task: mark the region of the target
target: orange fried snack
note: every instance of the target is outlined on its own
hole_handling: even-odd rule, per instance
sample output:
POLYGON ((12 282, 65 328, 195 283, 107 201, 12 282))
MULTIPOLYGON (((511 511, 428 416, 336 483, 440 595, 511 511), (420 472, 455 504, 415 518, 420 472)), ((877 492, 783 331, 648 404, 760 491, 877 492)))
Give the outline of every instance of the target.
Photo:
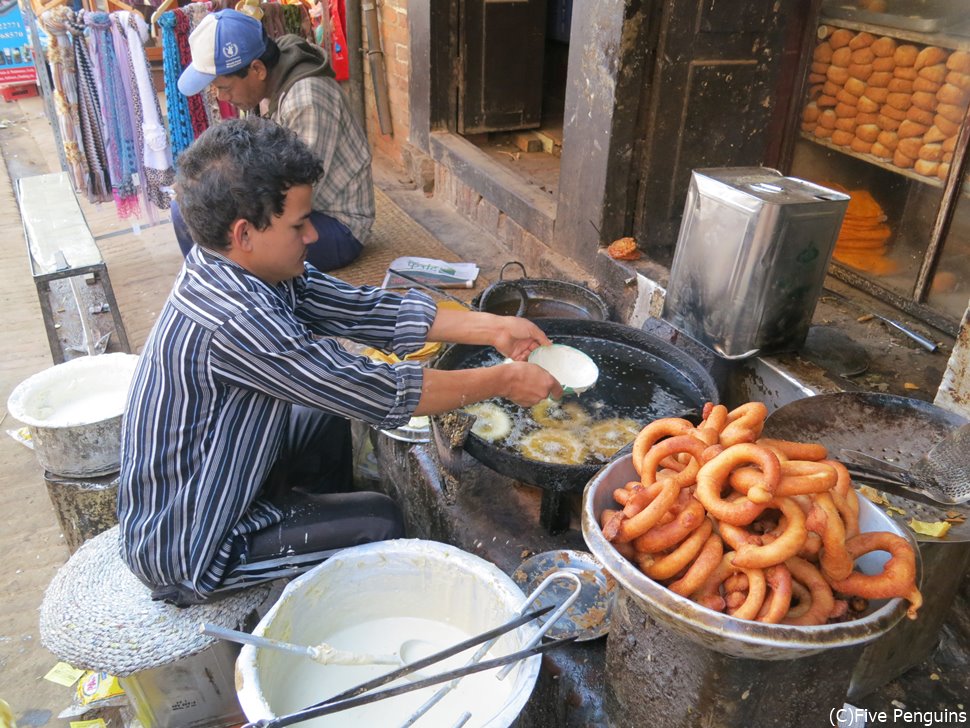
POLYGON ((639 259, 641 255, 634 238, 630 237, 624 237, 616 240, 607 247, 607 252, 614 260, 626 260, 630 261, 639 259))
POLYGON ((883 209, 867 189, 845 190, 850 197, 846 212, 833 255, 834 259, 841 263, 877 276, 885 276, 898 272, 899 266, 896 262, 886 257, 889 239, 892 235, 892 229, 884 223, 887 218, 883 209))

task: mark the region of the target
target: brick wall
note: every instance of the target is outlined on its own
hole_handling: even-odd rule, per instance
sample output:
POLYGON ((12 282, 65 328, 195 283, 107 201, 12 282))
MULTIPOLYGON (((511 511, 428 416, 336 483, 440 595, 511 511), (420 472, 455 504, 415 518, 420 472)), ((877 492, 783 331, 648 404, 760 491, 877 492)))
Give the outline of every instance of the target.
POLYGON ((369 50, 364 32, 364 69, 365 87, 364 91, 368 136, 374 149, 382 151, 395 161, 402 162, 402 147, 408 142, 409 116, 409 39, 407 23, 407 0, 381 0, 377 6, 383 47, 392 130, 390 134, 383 134, 380 129, 370 65, 366 52, 369 50))

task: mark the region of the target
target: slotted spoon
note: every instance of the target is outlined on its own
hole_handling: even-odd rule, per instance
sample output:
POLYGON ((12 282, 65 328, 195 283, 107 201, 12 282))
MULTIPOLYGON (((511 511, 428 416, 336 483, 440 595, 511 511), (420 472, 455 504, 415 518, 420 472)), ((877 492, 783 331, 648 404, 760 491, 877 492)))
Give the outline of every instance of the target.
POLYGON ((843 449, 841 453, 851 473, 878 479, 882 482, 899 486, 903 490, 918 494, 944 505, 961 505, 970 501, 970 423, 953 430, 935 445, 909 469, 870 456, 859 451, 843 449))

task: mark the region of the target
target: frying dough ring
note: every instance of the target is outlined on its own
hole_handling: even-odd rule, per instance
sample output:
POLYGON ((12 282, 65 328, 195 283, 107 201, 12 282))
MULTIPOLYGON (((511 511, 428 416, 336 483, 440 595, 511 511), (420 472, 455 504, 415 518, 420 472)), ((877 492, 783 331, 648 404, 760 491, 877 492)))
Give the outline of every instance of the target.
POLYGON ((772 536, 778 535, 771 542, 760 545, 744 543, 737 551, 734 561, 736 566, 749 569, 756 568, 764 569, 783 562, 797 554, 807 538, 806 517, 800 506, 790 498, 775 498, 767 507, 781 510, 786 525, 771 532, 772 536))
POLYGON ((667 554, 645 554, 638 561, 639 568, 649 577, 657 581, 661 581, 672 578, 679 572, 690 565, 701 551, 712 534, 713 526, 709 518, 704 520, 686 539, 667 554))
POLYGON ((749 402, 738 407, 728 413, 727 422, 720 434, 720 443, 726 447, 740 443, 753 442, 759 438, 763 428, 765 419, 768 415, 767 407, 762 402, 749 402))
POLYGON ((681 578, 668 585, 670 590, 682 596, 688 597, 702 586, 717 567, 723 556, 723 545, 719 536, 715 533, 711 533, 696 558, 681 578))
POLYGON ((844 524, 831 494, 823 493, 815 496, 813 512, 809 519, 822 530, 816 532, 821 537, 822 547, 819 557, 819 562, 823 575, 831 579, 844 579, 849 577, 853 570, 854 562, 846 547, 846 533, 844 524))
POLYGON ((622 521, 619 525, 614 539, 606 538, 620 544, 632 541, 654 527, 671 508, 680 494, 680 488, 670 480, 664 480, 647 488, 658 488, 659 492, 655 496, 642 510, 632 517, 622 521))
POLYGON ((774 624, 780 623, 789 611, 791 602, 793 582, 790 572, 784 564, 778 564, 765 570, 765 576, 767 584, 771 591, 770 597, 766 598, 757 617, 757 621, 774 624))
POLYGON ((742 569, 734 564, 735 552, 731 551, 724 554, 720 563, 713 571, 704 584, 694 595, 694 601, 716 611, 725 611, 731 616, 741 619, 755 620, 764 602, 767 590, 764 572, 759 569, 742 569), (748 577, 748 594, 739 607, 728 607, 725 598, 720 595, 720 587, 729 577, 742 572, 748 577))
POLYGON ((757 444, 776 449, 782 452, 786 458, 791 460, 812 461, 819 461, 827 459, 827 450, 825 446, 817 443, 805 443, 769 438, 760 438, 757 442, 757 444))
POLYGON ((577 402, 568 402, 563 404, 548 398, 531 407, 530 413, 537 424, 544 428, 552 428, 573 429, 584 426, 590 421, 590 414, 577 402))
POLYGON ((574 434, 567 430, 552 427, 548 427, 531 432, 520 439, 517 445, 518 450, 527 458, 545 463, 565 465, 576 465, 581 464, 586 460, 587 450, 585 444, 574 434))
POLYGON ((506 438, 512 432, 513 422, 511 417, 501 406, 488 402, 482 402, 465 407, 464 411, 476 417, 471 432, 482 439, 493 442, 506 438))
POLYGON ((640 424, 630 418, 612 418, 597 423, 590 427, 587 436, 587 441, 591 451, 605 458, 610 458, 620 449, 635 439, 640 430, 640 424))
POLYGON ((790 557, 785 563, 793 578, 807 588, 811 596, 810 606, 803 611, 801 601, 796 609, 797 616, 787 616, 782 620, 783 624, 802 626, 825 624, 832 612, 835 602, 831 587, 819 571, 813 564, 798 557, 790 557))
POLYGON ((675 504, 671 510, 676 514, 670 522, 656 525, 634 540, 634 547, 641 553, 655 553, 669 548, 681 542, 698 527, 705 516, 703 505, 692 496, 687 489, 681 489, 681 496, 687 495, 685 504, 675 504))

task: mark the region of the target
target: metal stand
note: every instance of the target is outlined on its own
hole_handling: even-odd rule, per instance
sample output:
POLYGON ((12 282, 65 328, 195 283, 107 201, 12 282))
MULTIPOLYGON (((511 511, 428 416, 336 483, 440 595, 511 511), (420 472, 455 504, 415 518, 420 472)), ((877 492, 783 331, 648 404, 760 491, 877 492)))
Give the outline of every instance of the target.
POLYGON ((20 178, 17 188, 29 261, 42 312, 53 361, 57 364, 80 355, 91 355, 112 351, 131 352, 130 346, 105 263, 85 221, 67 174, 61 173, 20 178), (100 314, 110 313, 110 321, 100 314))

